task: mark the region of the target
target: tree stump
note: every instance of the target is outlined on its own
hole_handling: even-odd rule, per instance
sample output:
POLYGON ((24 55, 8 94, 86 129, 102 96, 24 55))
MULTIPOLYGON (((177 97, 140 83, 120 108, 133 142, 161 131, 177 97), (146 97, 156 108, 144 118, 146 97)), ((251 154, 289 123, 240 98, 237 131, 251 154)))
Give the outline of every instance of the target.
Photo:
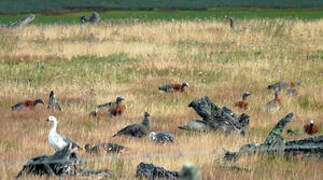
MULTIPOLYGON (((205 124, 213 130, 216 131, 220 129, 229 134, 234 133, 242 135, 246 135, 248 127, 250 119, 250 118, 247 114, 243 113, 240 115, 236 114, 226 107, 221 108, 216 105, 213 103, 211 101, 207 96, 201 97, 203 98, 193 100, 188 106, 193 108, 200 117, 201 115, 203 123, 195 120, 193 124, 200 123, 203 128, 205 124)), ((184 129, 184 128, 179 127, 179 128, 184 129)), ((186 126, 181 126, 184 127, 186 126)), ((204 127, 203 130, 205 129, 204 127)))
POLYGON ((51 176, 61 176, 65 175, 76 176, 104 176, 104 177, 112 175, 112 172, 109 170, 100 170, 96 171, 89 168, 78 168, 81 164, 81 160, 77 157, 76 153, 71 151, 72 144, 68 145, 63 150, 59 151, 52 155, 44 155, 33 158, 29 160, 17 174, 16 179, 24 175, 35 175, 44 176, 42 175, 51 176))

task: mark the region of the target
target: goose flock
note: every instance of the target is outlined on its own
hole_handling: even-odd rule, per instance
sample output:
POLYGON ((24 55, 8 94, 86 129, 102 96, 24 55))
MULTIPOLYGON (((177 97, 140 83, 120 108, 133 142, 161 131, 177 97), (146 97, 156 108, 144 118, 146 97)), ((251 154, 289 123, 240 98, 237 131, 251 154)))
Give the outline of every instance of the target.
MULTIPOLYGON (((111 137, 123 136, 127 136, 141 138, 149 135, 149 140, 158 143, 171 143, 175 141, 174 136, 168 132, 150 132, 150 119, 149 121, 150 114, 145 111, 141 122, 128 125, 120 130, 111 137)), ((267 88, 274 91, 274 99, 266 103, 264 107, 264 111, 272 112, 280 110, 281 104, 279 96, 279 91, 285 90, 289 96, 290 95, 294 96, 298 94, 295 86, 300 84, 299 80, 295 82, 282 80, 268 86, 267 88), (294 91, 291 94, 287 91, 294 91)), ((95 118, 99 119, 107 117, 121 116, 125 112, 126 108, 125 104, 123 103, 125 99, 121 96, 117 96, 115 101, 113 101, 102 104, 96 106, 93 111, 89 113, 89 116, 95 118)), ((66 145, 72 144, 72 148, 82 149, 79 145, 69 138, 66 137, 57 133, 57 127, 58 123, 56 117, 50 115, 47 120, 47 121, 51 122, 51 128, 48 135, 48 141, 51 147, 56 151, 62 150, 66 145)), ((84 145, 87 152, 98 152, 101 146, 108 152, 118 152, 125 147, 111 143, 104 143, 93 146, 89 144, 84 145)), ((171 83, 158 87, 159 90, 168 93, 180 92, 181 93, 185 92, 185 87, 190 87, 186 81, 182 83, 171 83)), ((36 99, 34 100, 26 100, 16 104, 11 107, 12 111, 19 111, 24 109, 33 110, 38 103, 44 105, 44 101, 41 99, 36 99)), ((55 95, 54 91, 51 91, 49 95, 48 108, 54 111, 63 111, 55 95)), ((248 92, 244 92, 242 95, 242 100, 234 103, 234 106, 242 110, 248 110, 248 103, 247 98, 252 94, 248 92)), ((318 127, 312 119, 309 124, 304 124, 304 132, 310 135, 312 135, 318 132, 318 127)), ((190 130, 194 130, 194 120, 186 126, 179 127, 179 129, 190 130), (190 124, 193 124, 191 127, 190 124)), ((289 129, 288 134, 296 134, 291 130, 289 129)), ((207 129, 202 127, 198 129, 207 129)))

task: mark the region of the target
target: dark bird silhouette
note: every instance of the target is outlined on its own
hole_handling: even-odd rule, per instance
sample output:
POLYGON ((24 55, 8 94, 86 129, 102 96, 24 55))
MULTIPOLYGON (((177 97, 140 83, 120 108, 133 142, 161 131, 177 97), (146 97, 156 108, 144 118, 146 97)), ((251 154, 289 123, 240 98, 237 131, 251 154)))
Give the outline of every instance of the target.
POLYGON ((248 106, 247 97, 251 95, 249 92, 244 92, 242 96, 242 101, 239 101, 234 104, 235 107, 239 107, 240 109, 247 110, 248 108, 248 106))
POLYGON ((114 137, 124 135, 136 137, 142 137, 146 136, 149 131, 150 127, 150 122, 148 118, 151 115, 147 112, 145 112, 144 115, 143 119, 141 123, 137 123, 130 125, 127 126, 119 131, 114 135, 111 137, 114 137))
POLYGON ((309 124, 304 125, 304 129, 305 133, 306 133, 310 135, 312 135, 318 132, 318 126, 314 124, 314 122, 312 119, 309 124))
POLYGON ((57 99, 56 98, 55 94, 52 90, 49 95, 48 109, 56 110, 61 111, 62 111, 62 110, 59 104, 57 99))
POLYGON ((186 82, 182 82, 184 83, 179 83, 167 84, 159 87, 159 90, 164 91, 169 93, 170 92, 175 92, 173 91, 180 92, 184 92, 184 88, 189 86, 190 85, 186 82))
POLYGON ((174 142, 174 137, 168 132, 151 132, 149 135, 149 139, 152 141, 154 141, 158 143, 174 142))
POLYGON ((123 97, 119 96, 118 96, 115 103, 112 103, 110 109, 109 107, 108 114, 111 116, 115 116, 120 115, 126 110, 126 106, 121 102, 125 99, 123 97))
POLYGON ((26 100, 22 102, 20 102, 16 104, 11 107, 12 111, 17 110, 21 110, 25 108, 33 109, 37 104, 43 104, 44 106, 44 103, 42 99, 38 99, 34 100, 26 100))
POLYGON ((234 29, 234 22, 232 17, 229 17, 230 27, 232 29, 234 29))
POLYGON ((278 111, 280 109, 281 105, 281 101, 279 97, 278 96, 279 88, 276 88, 275 92, 274 95, 275 93, 275 98, 267 103, 266 102, 265 109, 265 110, 269 112, 270 111, 278 111))

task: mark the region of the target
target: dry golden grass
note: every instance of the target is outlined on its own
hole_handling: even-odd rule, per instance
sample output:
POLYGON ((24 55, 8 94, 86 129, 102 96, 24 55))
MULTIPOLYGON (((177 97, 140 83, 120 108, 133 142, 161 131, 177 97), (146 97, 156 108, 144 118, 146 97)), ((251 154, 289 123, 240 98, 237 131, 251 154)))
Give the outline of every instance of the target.
MULTIPOLYGON (((313 119, 319 126, 322 135, 323 97, 323 20, 311 21, 289 20, 259 20, 238 21, 235 30, 231 30, 226 22, 203 21, 199 22, 187 21, 166 22, 162 21, 139 23, 84 25, 32 25, 24 28, 8 29, 1 29, 0 40, 0 99, 0 161, 25 161, 34 156, 54 153, 46 140, 50 125, 45 120, 50 115, 54 115, 59 119, 58 131, 82 145, 89 143, 112 142, 124 145, 128 148, 121 156, 151 153, 206 151, 227 149, 235 150, 245 143, 262 143, 272 127, 278 120, 289 112, 295 112, 295 116, 288 126, 299 133, 296 137, 285 136, 289 139, 308 137, 302 131, 303 125, 313 119), (249 131, 246 137, 216 133, 190 133, 179 130, 177 126, 184 125, 192 119, 199 119, 195 112, 186 106, 194 99, 206 95, 217 105, 232 108, 237 112, 242 113, 233 107, 233 103, 241 98, 242 91, 248 91, 252 93, 249 99, 249 109, 246 113, 251 116, 249 131), (151 113, 151 129, 155 131, 169 131, 175 135, 175 144, 159 145, 149 141, 148 137, 141 139, 123 137, 111 138, 118 130, 128 124, 141 121, 144 110, 151 113), (288 97, 282 92, 282 109, 274 113, 263 112, 263 105, 273 98, 273 93, 266 90, 266 85, 282 79, 303 81, 297 97, 288 97), (127 107, 126 113, 120 117, 100 120, 90 119, 87 114, 98 104, 113 100, 118 95, 124 96, 127 107), (10 106, 25 99, 43 98, 47 102, 50 89, 54 90, 63 108, 63 112, 51 112, 46 109, 47 105, 38 107, 33 111, 11 112, 10 106), (189 81, 190 86, 185 93, 166 94, 158 92, 158 86, 168 82, 180 82, 189 81)), ((251 172, 236 172, 219 168, 220 163, 215 161, 220 155, 207 154, 175 157, 149 158, 138 158, 127 160, 115 160, 92 162, 85 164, 93 168, 108 168, 114 171, 117 179, 134 179, 136 167, 142 160, 172 170, 179 170, 184 162, 193 161, 202 168, 203 179, 296 179, 323 179, 323 168, 320 161, 285 160, 280 158, 244 157, 234 165, 249 168, 251 172)), ((21 167, 0 167, 1 179, 12 179, 21 167)), ((83 158, 92 157, 111 156, 107 154, 91 155, 81 151, 78 155, 83 158)))

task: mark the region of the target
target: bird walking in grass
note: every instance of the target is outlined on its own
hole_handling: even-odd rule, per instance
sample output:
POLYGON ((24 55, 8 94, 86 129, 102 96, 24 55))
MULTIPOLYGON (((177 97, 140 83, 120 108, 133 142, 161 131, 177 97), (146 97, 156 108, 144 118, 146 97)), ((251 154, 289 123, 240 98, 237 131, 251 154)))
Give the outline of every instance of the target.
POLYGON ((318 126, 314 124, 314 122, 312 119, 309 124, 304 125, 304 129, 305 133, 309 134, 310 135, 316 134, 318 131, 318 126))
POLYGON ((11 107, 12 111, 18 110, 22 110, 26 108, 28 109, 32 109, 31 110, 35 108, 37 104, 43 104, 44 106, 44 101, 41 99, 37 99, 35 100, 26 100, 22 102, 20 102, 16 104, 11 107))
POLYGON ((234 105, 235 107, 239 107, 240 109, 247 110, 248 108, 248 106, 247 97, 251 95, 249 92, 244 92, 242 96, 242 100, 235 103, 234 105))
POLYGON ((279 96, 278 98, 278 93, 279 91, 277 87, 275 90, 274 96, 275 94, 275 98, 267 103, 266 102, 265 109, 268 112, 272 111, 270 112, 278 111, 281 107, 281 102, 279 96))
POLYGON ((182 82, 184 83, 173 83, 164 85, 159 87, 159 90, 164 91, 169 93, 172 92, 184 92, 185 88, 184 90, 185 87, 189 87, 189 84, 186 82, 182 82))
POLYGON ((149 139, 152 141, 154 141, 158 143, 174 142, 174 137, 168 132, 151 132, 149 135, 149 139))
POLYGON ((55 151, 59 151, 65 148, 67 145, 72 144, 72 149, 77 148, 77 149, 81 149, 81 147, 70 139, 64 136, 59 134, 56 132, 57 126, 57 121, 55 117, 53 116, 49 116, 47 120, 48 121, 52 123, 52 125, 50 131, 48 135, 48 139, 49 143, 54 150, 55 148, 55 151))
POLYGON ((62 110, 59 104, 57 99, 56 98, 54 91, 51 91, 49 95, 48 109, 56 110, 61 111, 62 111, 62 110))
POLYGON ((125 127, 119 131, 114 135, 112 137, 120 136, 124 135, 128 136, 139 137, 139 138, 143 137, 147 135, 150 129, 150 120, 147 118, 151 115, 147 112, 145 112, 144 115, 143 119, 141 123, 137 123, 129 125, 125 127))

